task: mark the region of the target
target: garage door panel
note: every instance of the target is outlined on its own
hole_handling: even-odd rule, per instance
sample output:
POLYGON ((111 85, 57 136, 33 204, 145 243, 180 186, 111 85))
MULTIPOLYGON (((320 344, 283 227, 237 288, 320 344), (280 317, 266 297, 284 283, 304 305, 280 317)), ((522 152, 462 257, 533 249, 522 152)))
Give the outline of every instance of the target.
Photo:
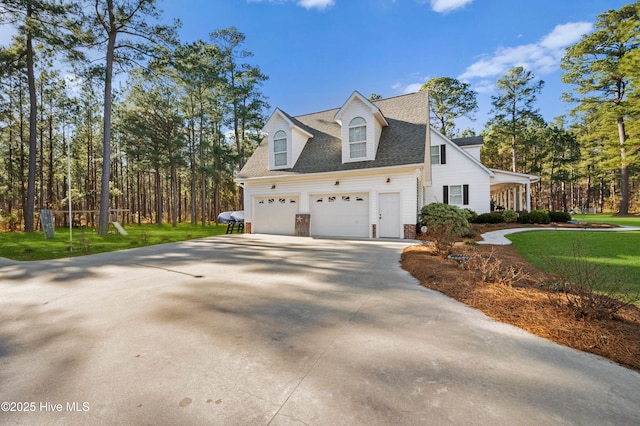
POLYGON ((252 225, 252 232, 259 233, 287 235, 293 235, 295 230, 295 216, 298 212, 298 197, 291 197, 276 196, 272 197, 256 197, 254 207, 254 219, 252 225))
POLYGON ((311 220, 311 227, 310 231, 312 235, 327 236, 368 237, 369 233, 369 209, 368 194, 330 194, 312 195, 310 200, 311 220))

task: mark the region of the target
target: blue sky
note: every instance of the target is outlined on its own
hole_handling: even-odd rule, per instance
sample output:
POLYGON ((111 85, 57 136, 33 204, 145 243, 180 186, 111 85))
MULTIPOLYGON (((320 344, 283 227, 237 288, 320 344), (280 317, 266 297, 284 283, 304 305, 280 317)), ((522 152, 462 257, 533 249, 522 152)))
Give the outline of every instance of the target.
POLYGON ((510 67, 523 65, 546 83, 537 105, 547 122, 566 112, 569 106, 559 99, 566 88, 560 81, 559 63, 565 47, 578 41, 581 35, 591 31, 597 15, 611 9, 617 9, 631 1, 601 0, 182 0, 165 0, 160 2, 166 17, 180 18, 183 24, 181 34, 184 41, 207 39, 209 31, 234 25, 246 35, 246 48, 254 53, 252 62, 271 78, 262 88, 272 108, 278 107, 292 115, 297 115, 339 107, 355 89, 367 96, 374 92, 387 97, 415 91, 429 78, 443 76, 455 77, 469 83, 478 94, 479 108, 474 123, 466 120, 457 124, 460 128, 471 127, 481 131, 488 118, 496 79, 510 67))
MULTIPOLYGON (((523 65, 546 83, 537 105, 548 122, 569 109, 559 98, 567 87, 560 82, 559 63, 565 47, 578 41, 581 35, 591 31, 597 15, 611 9, 617 9, 632 0, 178 0, 159 0, 158 5, 164 11, 163 19, 179 18, 183 23, 180 33, 182 41, 207 40, 210 32, 233 25, 246 35, 245 48, 255 54, 250 63, 260 66, 269 79, 262 89, 273 109, 277 106, 293 116, 339 107, 355 89, 368 97, 372 92, 388 97, 415 91, 429 78, 443 76, 454 77, 469 83, 478 94, 479 108, 474 122, 464 120, 457 124, 459 128, 471 127, 481 131, 488 118, 496 79, 512 66, 523 65)), ((5 44, 4 29, 0 27, 0 43, 5 44)))

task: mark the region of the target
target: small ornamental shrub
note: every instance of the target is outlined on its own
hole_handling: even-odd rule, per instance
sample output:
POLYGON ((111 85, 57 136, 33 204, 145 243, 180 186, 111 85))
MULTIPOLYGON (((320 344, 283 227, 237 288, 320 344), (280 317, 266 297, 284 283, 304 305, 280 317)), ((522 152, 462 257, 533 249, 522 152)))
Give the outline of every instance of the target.
POLYGON ((565 223, 571 220, 571 216, 569 213, 562 211, 553 211, 549 212, 549 217, 551 222, 561 223, 565 223))
POLYGON ((442 203, 432 203, 422 207, 419 217, 420 223, 422 225, 426 225, 429 231, 434 228, 445 225, 449 228, 452 235, 455 236, 460 236, 468 232, 469 227, 469 223, 462 210, 455 206, 449 205, 442 203))
POLYGON ((549 216, 549 212, 545 210, 534 210, 530 212, 520 215, 519 222, 525 224, 549 224, 551 221, 549 216))
POLYGON ((502 223, 504 222, 504 218, 502 214, 496 213, 484 213, 479 215, 475 218, 474 223, 483 223, 487 224, 494 223, 502 223))
POLYGON ((469 232, 469 224, 462 210, 457 207, 441 203, 432 203, 423 207, 420 212, 419 218, 421 225, 427 225, 427 233, 433 240, 434 245, 438 254, 445 257, 449 254, 455 238, 462 236, 469 232))
POLYGON ((476 212, 468 208, 463 208, 461 210, 469 223, 472 223, 474 220, 478 215, 476 212))
POLYGON ((508 209, 503 212, 502 217, 503 215, 504 222, 509 223, 514 223, 518 221, 518 213, 511 209, 508 209))

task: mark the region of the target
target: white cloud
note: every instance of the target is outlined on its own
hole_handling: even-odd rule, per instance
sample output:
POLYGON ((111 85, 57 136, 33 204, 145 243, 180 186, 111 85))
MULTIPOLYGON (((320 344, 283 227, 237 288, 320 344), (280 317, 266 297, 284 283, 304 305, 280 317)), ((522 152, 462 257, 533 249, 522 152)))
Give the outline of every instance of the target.
POLYGON ((495 81, 487 80, 481 80, 473 84, 472 89, 478 93, 481 94, 494 93, 496 89, 496 86, 495 81))
POLYGON ((464 81, 474 78, 484 78, 501 75, 510 67, 521 66, 535 73, 548 74, 556 70, 562 57, 565 53, 564 48, 578 41, 582 35, 591 31, 593 27, 591 23, 585 22, 578 22, 558 25, 548 34, 541 38, 539 42, 512 47, 500 47, 490 56, 486 56, 469 66, 458 78, 464 81))
POLYGON ((447 13, 461 8, 473 2, 473 0, 429 0, 432 10, 438 13, 447 13))
POLYGON ((418 92, 424 83, 424 82, 420 83, 414 83, 402 86, 399 90, 404 94, 406 94, 418 92))
POLYGON ((320 10, 323 10, 334 5, 336 1, 332 0, 299 0, 296 4, 307 9, 316 8, 320 10))
POLYGON ((335 5, 335 0, 246 0, 249 2, 261 2, 266 1, 270 3, 282 4, 283 3, 295 1, 296 5, 297 5, 306 9, 314 9, 323 10, 327 8, 335 5))
POLYGON ((555 27, 553 31, 547 35, 540 41, 540 45, 548 49, 554 49, 563 48, 576 42, 580 39, 583 34, 590 33, 593 29, 593 24, 589 22, 576 22, 572 23, 562 24, 555 27))
POLYGON ((414 93, 420 90, 423 84, 428 81, 432 77, 425 76, 418 72, 415 72, 408 75, 405 79, 405 81, 401 81, 394 83, 391 87, 395 93, 400 94, 405 94, 414 93))

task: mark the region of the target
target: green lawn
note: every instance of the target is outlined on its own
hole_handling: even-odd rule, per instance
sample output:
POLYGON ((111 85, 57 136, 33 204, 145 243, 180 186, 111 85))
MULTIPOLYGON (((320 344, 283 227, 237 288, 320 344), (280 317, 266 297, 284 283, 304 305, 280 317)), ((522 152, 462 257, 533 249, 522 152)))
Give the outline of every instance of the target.
POLYGON ((513 243, 519 253, 528 261, 540 269, 554 273, 556 268, 561 268, 574 262, 574 254, 597 269, 603 281, 599 289, 604 291, 617 283, 622 283, 634 293, 640 292, 640 232, 636 231, 624 232, 590 231, 528 231, 507 236, 513 243), (579 248, 577 252, 574 248, 576 243, 579 248))
POLYGON ((114 228, 110 228, 110 233, 103 237, 97 236, 95 229, 73 229, 73 252, 69 253, 69 230, 64 228, 56 228, 55 239, 45 239, 42 232, 28 233, 20 232, 0 233, 0 257, 23 261, 52 259, 114 251, 146 246, 187 240, 224 234, 228 225, 193 226, 183 223, 174 228, 168 223, 161 227, 152 224, 142 225, 126 225, 125 229, 129 235, 123 236, 117 233, 114 228))
POLYGON ((572 219, 585 222, 592 223, 606 223, 618 225, 623 226, 629 226, 640 227, 640 216, 633 217, 631 216, 622 216, 620 217, 613 214, 598 214, 594 215, 582 214, 572 214, 572 219))

